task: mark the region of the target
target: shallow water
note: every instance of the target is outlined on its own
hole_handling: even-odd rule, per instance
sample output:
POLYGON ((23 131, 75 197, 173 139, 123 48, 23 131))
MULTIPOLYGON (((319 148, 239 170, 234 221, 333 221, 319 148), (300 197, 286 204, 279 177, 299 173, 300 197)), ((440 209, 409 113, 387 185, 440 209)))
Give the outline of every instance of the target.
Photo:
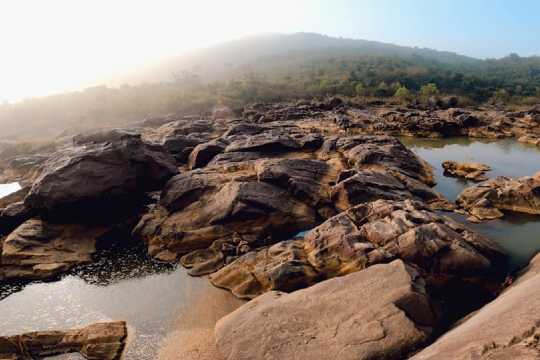
POLYGON ((8 184, 0 184, 0 198, 4 197, 21 189, 21 186, 17 183, 10 183, 8 184))
MULTIPOLYGON (((104 253, 97 264, 81 267, 59 281, 48 283, 36 283, 25 286, 22 290, 5 286, 0 288, 0 296, 6 297, 0 302, 1 335, 9 335, 38 330, 76 328, 100 321, 121 320, 127 321, 129 330, 129 344, 124 359, 156 359, 163 340, 167 339, 168 334, 182 330, 193 331, 203 329, 211 329, 219 318, 234 310, 241 302, 234 298, 230 293, 213 287, 206 278, 191 278, 184 269, 158 263, 148 258, 141 250, 123 250, 115 255, 104 253)), ((62 359, 76 359, 81 358, 76 356, 62 357, 62 359)))
MULTIPOLYGON (((10 335, 29 331, 81 327, 97 321, 126 320, 129 328, 129 342, 125 358, 129 360, 163 359, 175 359, 178 353, 207 335, 211 337, 213 327, 216 321, 242 304, 229 293, 213 287, 206 278, 191 278, 183 268, 158 263, 149 258, 142 249, 102 252, 97 263, 79 268, 58 281, 49 283, 35 283, 24 286, 0 286, 0 335, 10 335)), ((451 200, 455 200, 460 191, 473 183, 443 176, 441 164, 443 160, 473 161, 486 163, 494 169, 487 176, 505 175, 514 177, 528 175, 540 170, 540 152, 536 147, 524 145, 512 140, 491 142, 462 139, 427 140, 406 138, 403 142, 434 167, 437 184, 436 189, 451 200)), ((476 224, 466 223, 470 227, 487 235, 497 242, 511 255, 511 268, 516 269, 525 265, 535 252, 540 251, 540 217, 512 214, 503 219, 476 224)), ((0 197, 8 191, 17 190, 14 186, 0 185, 0 197)), ((56 359, 81 359, 77 356, 63 356, 56 359)), ((450 213, 452 217, 465 221, 463 217, 450 213)))
MULTIPOLYGON (((520 143, 512 139, 491 141, 485 140, 472 140, 465 138, 435 139, 401 138, 402 142, 418 155, 433 166, 437 184, 434 188, 452 201, 456 199, 461 191, 467 187, 476 184, 470 181, 443 176, 442 161, 449 160, 485 163, 493 169, 486 175, 491 178, 501 176, 518 177, 531 175, 540 170, 540 150, 534 146, 520 143)), ((510 256, 510 264, 511 270, 519 269, 526 265, 532 256, 540 250, 540 216, 534 216, 514 213, 506 215, 504 219, 489 221, 478 224, 467 223, 464 217, 453 213, 451 216, 465 223, 469 227, 488 236, 499 244, 510 256)))

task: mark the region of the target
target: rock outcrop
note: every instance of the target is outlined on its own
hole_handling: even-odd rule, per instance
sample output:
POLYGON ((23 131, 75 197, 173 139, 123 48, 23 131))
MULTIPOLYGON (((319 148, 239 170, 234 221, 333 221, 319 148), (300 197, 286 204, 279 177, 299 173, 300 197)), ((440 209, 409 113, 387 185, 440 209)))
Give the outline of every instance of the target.
POLYGON ((140 135, 128 133, 109 132, 94 139, 79 139, 75 145, 55 154, 42 165, 41 173, 34 183, 25 199, 25 205, 43 215, 54 216, 65 222, 69 217, 83 222, 92 221, 98 218, 113 219, 122 211, 131 210, 146 192, 160 189, 167 180, 178 172, 173 158, 160 147, 147 144, 140 139, 140 135))
POLYGON ((499 218, 504 216, 503 211, 517 212, 531 214, 540 214, 540 172, 532 176, 523 177, 518 179, 514 179, 506 177, 498 177, 468 188, 463 191, 459 196, 456 202, 458 206, 470 214, 471 221, 479 221, 499 218))
POLYGON ((444 170, 444 175, 449 176, 458 177, 478 182, 485 181, 488 179, 484 174, 491 169, 488 165, 477 163, 468 163, 452 161, 445 161, 441 164, 444 170))
POLYGON ((540 254, 532 260, 528 269, 519 277, 515 283, 511 286, 496 299, 482 308, 445 334, 434 343, 413 357, 412 360, 464 360, 472 359, 485 360, 506 359, 533 360, 540 359, 540 254))
POLYGON ((39 219, 30 219, 18 227, 1 242, 0 255, 0 282, 16 280, 49 279, 62 273, 77 265, 91 262, 92 256, 96 250, 96 244, 111 231, 111 227, 92 227, 74 224, 52 224, 39 219))
POLYGON ((193 267, 192 274, 197 275, 210 273, 250 250, 289 238, 301 231, 312 228, 326 219, 351 206, 380 198, 400 200, 410 198, 425 201, 437 207, 450 204, 427 185, 433 183, 431 168, 402 145, 397 139, 385 136, 361 136, 326 139, 323 143, 321 134, 293 126, 285 127, 250 125, 238 125, 230 128, 223 136, 219 143, 228 145, 204 167, 185 172, 171 179, 162 192, 160 202, 141 220, 134 233, 148 243, 150 254, 161 260, 172 261, 183 255, 182 262, 185 266, 193 267))
POLYGON ((355 206, 331 218, 305 235, 302 239, 285 241, 244 255, 211 276, 213 285, 231 290, 239 298, 253 298, 269 290, 291 291, 311 285, 322 280, 355 272, 379 263, 386 263, 398 258, 416 266, 430 285, 443 290, 451 283, 475 283, 482 287, 499 276, 499 270, 505 257, 494 243, 448 218, 438 215, 419 202, 378 200, 374 202, 355 206))
POLYGON ((125 322, 119 320, 118 322, 100 323, 93 324, 81 329, 62 331, 40 331, 17 335, 0 337, 0 359, 40 359, 46 357, 71 353, 78 353, 87 359, 94 360, 116 360, 120 359, 125 346, 127 335, 127 328, 125 322))
POLYGON ((397 260, 389 264, 377 265, 363 271, 320 283, 312 287, 289 294, 277 292, 270 292, 244 305, 218 322, 215 328, 217 349, 228 360, 265 359, 269 358, 297 360, 304 359, 341 359, 345 360, 378 359, 402 359, 411 351, 422 345, 430 336, 437 319, 425 290, 423 280, 414 269, 397 260))

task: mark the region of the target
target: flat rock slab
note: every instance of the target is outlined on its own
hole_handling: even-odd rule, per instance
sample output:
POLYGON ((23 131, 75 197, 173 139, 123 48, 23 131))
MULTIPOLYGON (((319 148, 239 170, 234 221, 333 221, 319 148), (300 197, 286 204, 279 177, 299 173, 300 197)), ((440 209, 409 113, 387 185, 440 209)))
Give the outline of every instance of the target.
POLYGON ((505 359, 520 360, 536 360, 540 358, 540 254, 532 260, 528 269, 516 282, 494 301, 485 306, 467 320, 444 335, 433 344, 416 355, 411 359, 418 360, 467 360, 471 359, 486 360, 501 360, 505 359))
POLYGON ((0 359, 35 359, 62 354, 78 352, 87 359, 96 360, 115 360, 120 358, 124 349, 127 336, 127 330, 126 323, 122 321, 117 322, 99 323, 90 325, 84 328, 64 331, 40 331, 17 335, 4 337, 0 337, 0 359))
POLYGON ((397 260, 389 264, 377 265, 356 273, 322 282, 312 287, 289 294, 278 292, 267 293, 248 303, 219 321, 215 328, 217 350, 228 360, 282 359, 295 360, 314 359, 323 360, 400 359, 426 341, 436 320, 428 297, 425 292, 423 280, 414 269, 397 260))

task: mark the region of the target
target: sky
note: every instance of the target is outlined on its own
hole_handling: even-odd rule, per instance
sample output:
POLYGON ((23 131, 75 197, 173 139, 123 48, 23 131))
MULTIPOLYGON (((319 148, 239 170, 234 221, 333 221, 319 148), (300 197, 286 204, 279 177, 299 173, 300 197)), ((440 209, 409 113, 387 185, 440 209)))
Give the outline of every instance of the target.
POLYGON ((540 54, 540 1, 531 0, 277 0, 48 0, 2 0, 0 6, 0 100, 14 101, 29 97, 46 95, 95 85, 112 76, 195 48, 206 47, 228 40, 263 32, 315 32, 333 36, 381 41, 402 45, 417 46, 452 51, 480 58, 505 56, 512 52, 525 56, 540 54))

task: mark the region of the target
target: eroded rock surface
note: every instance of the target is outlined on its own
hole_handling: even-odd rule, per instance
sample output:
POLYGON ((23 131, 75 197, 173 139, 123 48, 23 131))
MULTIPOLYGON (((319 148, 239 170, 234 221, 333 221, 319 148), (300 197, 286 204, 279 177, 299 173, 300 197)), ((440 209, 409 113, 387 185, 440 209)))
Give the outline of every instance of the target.
POLYGON ((91 227, 74 224, 51 224, 39 219, 30 219, 18 227, 0 243, 0 281, 42 279, 48 279, 66 271, 76 265, 92 262, 92 255, 96 252, 96 243, 112 229, 108 227, 91 227))
POLYGON ((417 266, 430 285, 443 288, 452 282, 471 282, 481 284, 491 278, 496 278, 504 257, 496 245, 486 238, 443 216, 438 215, 419 202, 378 200, 374 202, 355 206, 331 218, 305 235, 303 239, 285 241, 244 255, 211 276, 213 285, 231 290, 237 297, 252 298, 270 290, 292 291, 315 283, 322 280, 355 272, 379 263, 386 263, 398 258, 417 266))
POLYGON ((0 337, 0 358, 13 360, 24 359, 40 359, 46 357, 70 353, 78 353, 87 359, 92 360, 116 360, 120 359, 125 346, 127 335, 127 330, 125 322, 119 320, 118 322, 100 323, 93 324, 81 329, 77 329, 64 331, 40 331, 17 335, 0 337))
POLYGON ((471 220, 476 221, 494 219, 503 217, 503 211, 507 211, 531 214, 540 214, 540 172, 534 175, 515 179, 504 177, 498 177, 468 188, 463 191, 459 196, 457 200, 457 204, 471 215, 471 220))
POLYGON ((537 255, 531 262, 530 266, 517 281, 496 299, 482 308, 463 322, 445 334, 434 343, 413 357, 414 360, 466 360, 470 359, 487 360, 505 359, 528 360, 540 359, 540 255, 537 255))
POLYGON ((444 170, 444 175, 449 176, 458 177, 478 182, 484 181, 488 179, 484 174, 491 169, 488 165, 477 163, 469 163, 450 161, 451 160, 442 162, 442 166, 444 170))
POLYGON ((311 228, 348 207, 380 198, 423 200, 438 207, 450 204, 427 185, 433 183, 431 168, 402 145, 397 139, 386 136, 359 136, 323 139, 321 134, 293 126, 285 127, 254 125, 235 125, 228 130, 219 142, 229 144, 204 167, 182 173, 169 181, 162 192, 160 202, 141 220, 134 233, 148 242, 150 254, 162 260, 172 261, 185 254, 181 262, 192 269, 194 275, 210 273, 252 249, 292 237, 298 232, 311 228))
POLYGON ((436 322, 436 317, 426 294, 423 280, 415 270, 398 260, 389 264, 377 265, 365 270, 339 278, 328 280, 308 288, 290 294, 271 292, 257 298, 220 320, 215 327, 217 350, 228 360, 266 359, 270 358, 295 360, 306 359, 341 359, 346 360, 375 359, 403 359, 407 353, 424 343, 429 337, 436 322))
POLYGON ((167 180, 178 172, 172 157, 160 147, 149 145, 142 141, 139 135, 117 133, 113 132, 90 139, 79 139, 80 146, 73 146, 57 153, 44 163, 40 175, 33 184, 25 200, 26 205, 42 214, 52 215, 64 219, 76 216, 78 221, 88 221, 99 217, 108 218, 115 218, 118 212, 132 208, 145 192, 160 189, 167 180))

